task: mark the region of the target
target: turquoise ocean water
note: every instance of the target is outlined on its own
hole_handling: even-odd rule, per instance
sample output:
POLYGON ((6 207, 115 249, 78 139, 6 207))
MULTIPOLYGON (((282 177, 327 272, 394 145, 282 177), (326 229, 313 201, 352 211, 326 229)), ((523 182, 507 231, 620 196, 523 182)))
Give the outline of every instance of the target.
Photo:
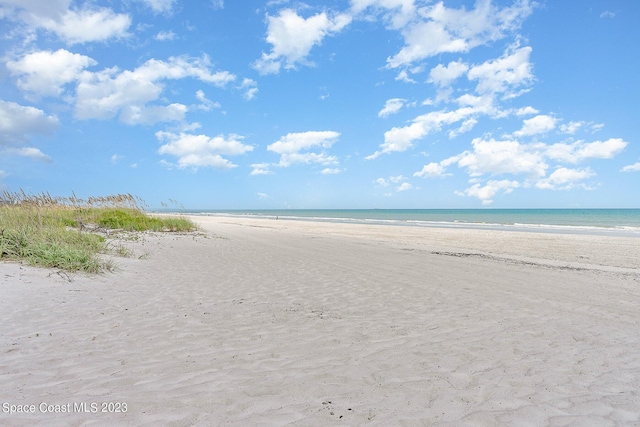
POLYGON ((337 210, 213 210, 209 211, 193 210, 181 212, 198 215, 252 217, 277 219, 305 220, 354 223, 361 223, 431 227, 508 229, 547 232, 602 233, 632 235, 640 236, 640 209, 424 209, 361 209, 337 210))

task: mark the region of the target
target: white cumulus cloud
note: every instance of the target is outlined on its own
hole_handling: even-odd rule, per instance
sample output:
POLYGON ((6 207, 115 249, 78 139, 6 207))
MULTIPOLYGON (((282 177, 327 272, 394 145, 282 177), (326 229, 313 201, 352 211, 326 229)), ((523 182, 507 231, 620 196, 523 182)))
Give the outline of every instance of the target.
MULTIPOLYGON (((387 64, 389 68, 404 67, 421 60, 444 53, 468 52, 473 48, 502 38, 508 33, 518 28, 523 20, 531 13, 532 7, 528 0, 517 1, 510 7, 500 8, 496 6, 489 0, 480 0, 475 3, 475 8, 467 11, 464 7, 459 9, 446 7, 443 2, 428 4, 418 9, 415 15, 418 19, 394 20, 394 27, 400 30, 406 45, 395 55, 388 58, 387 64)), ((407 7, 400 10, 411 11, 411 7, 407 7)))
POLYGON ((386 101, 385 105, 381 111, 378 114, 379 117, 386 117, 396 113, 403 107, 406 100, 398 98, 393 98, 386 101))
MULTIPOLYGON (((380 146, 381 149, 370 155, 365 158, 369 160, 377 158, 382 154, 405 151, 413 147, 414 141, 421 139, 430 133, 441 130, 443 126, 448 125, 468 119, 474 115, 488 113, 486 105, 468 106, 451 111, 435 111, 419 116, 414 119, 412 124, 402 127, 394 127, 384 133, 384 141, 380 146)), ((476 121, 468 121, 460 130, 460 132, 468 130, 475 125, 476 121)))
POLYGON ((225 71, 212 72, 208 57, 201 58, 173 57, 166 61, 151 59, 132 71, 128 70, 121 71, 115 67, 96 72, 84 71, 79 77, 76 92, 75 116, 81 119, 109 119, 119 114, 122 121, 129 124, 182 121, 187 110, 184 105, 175 103, 167 105, 148 105, 148 103, 159 100, 164 89, 163 80, 192 78, 221 87, 235 80, 236 76, 225 71))
POLYGON ((309 64, 306 58, 314 46, 319 45, 326 36, 338 33, 351 22, 351 16, 344 14, 330 16, 324 12, 305 18, 299 15, 293 9, 284 9, 276 16, 267 16, 268 24, 266 41, 272 45, 271 52, 262 54, 261 58, 254 63, 254 68, 263 74, 278 73, 283 65, 285 69, 295 68, 297 64, 309 64))
POLYGON ((406 70, 401 70, 397 75, 395 78, 395 80, 399 81, 403 81, 407 83, 417 83, 416 80, 415 80, 411 78, 406 70))
POLYGON ((91 42, 104 41, 114 38, 120 38, 128 36, 127 30, 130 26, 132 21, 130 16, 125 14, 118 14, 107 8, 100 8, 92 9, 86 7, 82 9, 70 9, 60 16, 54 19, 43 17, 36 18, 37 26, 41 27, 54 33, 68 44, 75 44, 91 42))
POLYGON ((412 184, 405 182, 403 183, 397 187, 396 186, 396 191, 399 192, 411 190, 413 188, 412 184))
POLYGON ((153 39, 160 41, 171 41, 176 39, 177 35, 172 31, 161 31, 155 35, 153 39))
POLYGON ((552 130, 556 127, 557 119, 551 116, 547 115, 537 115, 537 116, 527 119, 523 121, 523 127, 519 130, 515 132, 514 131, 514 135, 520 137, 525 136, 529 136, 546 133, 552 130))
POLYGON ((211 167, 224 170, 237 166, 221 155, 226 155, 230 156, 239 155, 252 151, 254 147, 242 143, 243 136, 232 134, 227 136, 221 135, 211 137, 203 134, 198 135, 183 133, 178 134, 160 131, 155 134, 159 141, 165 143, 159 148, 159 153, 172 155, 178 158, 178 168, 188 168, 211 167))
POLYGON ((59 126, 59 122, 56 116, 48 115, 43 111, 34 107, 28 106, 23 106, 14 102, 0 100, 0 146, 25 141, 29 135, 41 134, 42 135, 50 135, 59 126))
POLYGON ((623 172, 640 172, 640 162, 636 162, 636 163, 629 165, 625 166, 620 170, 623 172))
MULTIPOLYGON (((381 177, 376 179, 373 181, 377 186, 382 187, 388 187, 393 184, 397 184, 394 188, 396 192, 401 192, 410 190, 414 188, 412 184, 408 183, 406 177, 402 175, 398 175, 394 176, 390 176, 386 178, 381 177)), ((393 193, 388 193, 384 195, 389 196, 393 193)))
POLYGON ((620 138, 611 138, 605 141, 599 141, 589 142, 579 141, 572 143, 558 143, 547 146, 545 151, 545 155, 553 160, 571 163, 577 163, 589 159, 610 159, 624 150, 628 143, 620 138))
MULTIPOLYGON (((427 178, 442 176, 448 167, 454 164, 463 169, 471 178, 472 186, 457 194, 479 198, 485 204, 489 204, 495 195, 501 192, 506 194, 521 186, 538 188, 544 190, 565 190, 576 188, 590 189, 595 187, 586 185, 583 181, 596 175, 590 167, 578 168, 569 168, 561 164, 583 162, 592 159, 610 159, 617 155, 629 144, 620 138, 611 138, 605 141, 546 144, 537 142, 526 144, 514 139, 497 140, 490 138, 475 138, 472 142, 472 149, 450 157, 438 162, 432 162, 424 166, 422 170, 414 173, 414 176, 427 178), (483 185, 481 182, 482 176, 509 176, 517 175, 524 176, 524 182, 513 181, 509 179, 491 180, 483 185), (551 168, 551 173, 546 175, 551 168)), ((640 171, 640 162, 621 168, 622 172, 640 171)))
POLYGON ((130 35, 127 31, 133 21, 129 15, 116 13, 111 9, 103 7, 94 7, 91 2, 85 2, 79 7, 72 6, 72 0, 1 0, 0 5, 0 16, 15 22, 21 23, 25 32, 29 38, 34 37, 37 30, 44 30, 55 34, 63 41, 68 44, 74 44, 92 42, 103 42, 116 38, 122 38, 130 35))
POLYGON ((466 168, 470 176, 509 174, 522 174, 534 177, 541 177, 545 175, 548 165, 544 160, 544 156, 533 147, 511 140, 499 141, 492 139, 475 138, 472 142, 473 151, 468 151, 456 156, 458 167, 466 168))
POLYGON ((522 116, 538 114, 539 112, 538 110, 530 106, 526 106, 518 109, 515 112, 516 116, 522 116))
POLYGON ((343 171, 339 168, 326 168, 321 171, 321 174, 328 175, 332 175, 339 174, 343 171))
POLYGON ((46 96, 58 96, 63 93, 63 85, 76 81, 84 69, 98 63, 88 56, 72 53, 64 49, 60 49, 54 52, 50 51, 40 51, 27 54, 15 61, 8 61, 6 65, 11 74, 17 77, 17 86, 23 90, 46 96))
POLYGON ((25 147, 19 148, 11 147, 3 150, 5 154, 14 155, 22 157, 26 157, 34 160, 46 162, 48 163, 52 161, 50 157, 42 152, 40 149, 33 147, 25 147))
POLYGON ((460 61, 451 62, 446 66, 440 64, 433 68, 430 72, 428 81, 439 86, 447 86, 464 74, 468 71, 469 67, 467 64, 460 61))
POLYGON ((461 125, 458 129, 451 130, 448 134, 449 138, 452 139, 463 133, 470 132, 473 128, 478 122, 478 120, 472 117, 473 118, 466 119, 461 125))
POLYGON ((476 92, 480 94, 491 93, 504 93, 507 98, 515 96, 520 92, 514 92, 515 89, 531 83, 533 79, 532 67, 530 61, 530 56, 532 51, 531 47, 523 47, 508 51, 500 58, 487 61, 479 65, 472 66, 467 74, 469 79, 478 81, 476 92))
POLYGON ((578 122, 572 121, 567 124, 562 124, 560 125, 560 129, 563 133, 570 134, 574 134, 580 129, 584 126, 585 122, 578 122))
POLYGON ((244 98, 247 100, 251 100, 255 98, 258 92, 257 82, 252 79, 248 78, 244 78, 238 89, 244 90, 244 98))
POLYGON ((387 181, 387 180, 381 177, 373 181, 377 184, 377 185, 382 187, 386 187, 390 185, 387 181))
POLYGON ((567 190, 573 188, 577 182, 578 182, 595 175, 593 171, 589 168, 581 169, 571 169, 564 167, 559 167, 547 177, 536 182, 535 186, 540 189, 561 190, 567 190))
POLYGON ((413 176, 418 177, 429 177, 427 178, 441 177, 446 175, 445 173, 446 169, 444 165, 440 163, 432 162, 424 166, 422 170, 414 173, 413 176))
POLYGON ((267 150, 271 151, 280 155, 280 160, 277 166, 286 167, 298 163, 306 164, 315 163, 325 165, 334 165, 338 163, 337 157, 328 155, 325 150, 330 148, 339 138, 340 133, 332 131, 308 131, 297 133, 289 133, 277 141, 267 146, 267 150))
POLYGON ((484 186, 479 183, 476 183, 462 192, 456 192, 456 194, 466 196, 478 198, 482 203, 484 205, 488 205, 492 203, 495 195, 501 192, 504 194, 509 194, 516 188, 520 187, 520 182, 509 180, 490 180, 484 186))
POLYGON ((271 164, 267 163, 259 163, 255 164, 251 164, 252 170, 250 174, 252 176, 273 174, 273 173, 270 169, 271 164))
POLYGON ((198 110, 208 111, 212 110, 214 108, 219 108, 221 107, 220 103, 212 101, 206 97, 205 93, 201 90, 197 90, 196 93, 196 98, 202 103, 197 106, 198 110))

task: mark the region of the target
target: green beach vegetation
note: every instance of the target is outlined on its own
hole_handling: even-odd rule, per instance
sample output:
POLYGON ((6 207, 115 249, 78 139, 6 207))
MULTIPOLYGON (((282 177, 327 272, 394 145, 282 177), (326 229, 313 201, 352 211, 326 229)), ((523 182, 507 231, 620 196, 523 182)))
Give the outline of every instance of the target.
POLYGON ((181 232, 190 231, 196 228, 194 223, 184 217, 155 217, 145 213, 142 200, 129 194, 123 194, 82 199, 73 195, 69 197, 53 197, 47 193, 34 195, 23 192, 12 192, 4 191, 0 196, 0 260, 23 260, 32 265, 71 271, 82 271, 95 273, 113 269, 113 262, 99 256, 109 252, 108 237, 118 236, 118 232, 137 232, 146 231, 169 232, 181 232))

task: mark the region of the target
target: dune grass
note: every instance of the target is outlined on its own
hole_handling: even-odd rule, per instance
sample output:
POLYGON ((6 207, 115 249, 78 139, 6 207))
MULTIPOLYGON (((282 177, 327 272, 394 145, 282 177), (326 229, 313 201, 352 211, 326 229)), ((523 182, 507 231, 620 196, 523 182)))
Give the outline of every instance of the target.
POLYGON ((113 263, 99 256, 109 251, 105 235, 113 236, 115 231, 189 231, 195 229, 195 225, 186 218, 176 217, 155 217, 147 215, 141 207, 141 200, 129 194, 81 199, 73 195, 69 197, 53 197, 46 193, 35 195, 27 194, 23 191, 13 193, 5 191, 0 196, 0 259, 23 260, 32 265, 53 268, 58 268, 68 271, 84 271, 94 273, 113 269, 113 263))

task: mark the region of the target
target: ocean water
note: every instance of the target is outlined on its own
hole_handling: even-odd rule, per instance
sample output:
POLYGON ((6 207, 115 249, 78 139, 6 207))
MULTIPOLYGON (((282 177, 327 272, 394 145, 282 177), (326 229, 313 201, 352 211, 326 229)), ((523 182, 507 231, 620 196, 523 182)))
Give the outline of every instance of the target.
POLYGON ((640 209, 373 209, 323 210, 236 210, 186 211, 182 213, 201 215, 251 217, 280 219, 359 223, 433 227, 505 229, 548 232, 599 233, 633 235, 640 237, 640 209))

